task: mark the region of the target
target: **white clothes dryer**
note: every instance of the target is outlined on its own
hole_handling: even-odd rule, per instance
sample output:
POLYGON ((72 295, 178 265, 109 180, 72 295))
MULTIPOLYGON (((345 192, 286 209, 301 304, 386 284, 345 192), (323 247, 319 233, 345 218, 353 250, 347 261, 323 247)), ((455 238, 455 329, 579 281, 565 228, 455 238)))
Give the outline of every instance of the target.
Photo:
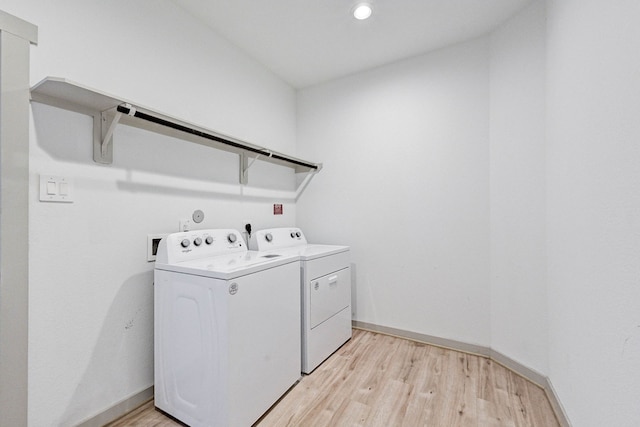
POLYGON ((351 289, 350 248, 346 246, 309 244, 300 228, 273 228, 258 231, 252 234, 249 244, 251 249, 260 251, 266 254, 294 254, 300 256, 300 285, 302 296, 302 373, 310 373, 334 352, 352 337, 351 310, 351 289))
POLYGON ((274 404, 301 376, 301 355, 299 257, 294 254, 262 254, 248 250, 239 232, 235 230, 199 230, 168 235, 159 244, 154 275, 155 407, 191 426, 250 426, 274 404))

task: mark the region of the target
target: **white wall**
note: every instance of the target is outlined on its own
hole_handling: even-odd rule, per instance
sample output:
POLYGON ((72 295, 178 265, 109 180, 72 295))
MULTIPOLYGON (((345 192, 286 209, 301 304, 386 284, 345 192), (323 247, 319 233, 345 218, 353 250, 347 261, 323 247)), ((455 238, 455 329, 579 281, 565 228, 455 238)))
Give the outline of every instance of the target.
POLYGON ((550 319, 550 376, 572 421, 575 426, 640 426, 640 237, 640 124, 640 3, 634 0, 603 1, 553 0, 548 3, 548 119, 547 174, 549 315, 550 319))
MULTIPOLYGON (((280 197, 247 197, 238 184, 238 156, 122 126, 115 131, 115 164, 105 167, 92 162, 92 123, 88 117, 33 102, 30 150, 30 208, 29 426, 71 426, 153 385, 153 311, 152 264, 146 261, 146 234, 177 231, 179 218, 189 218, 196 208, 206 212, 202 228, 243 228, 243 220, 250 219, 255 227, 280 226, 296 223, 295 203, 280 197), (38 203, 38 178, 41 173, 61 175, 75 179, 75 204, 38 203), (283 217, 272 216, 272 203, 285 202, 283 217)), ((31 80, 34 84, 48 75, 60 76, 120 96, 219 131, 293 155, 295 144, 295 91, 166 0, 69 1, 17 0, 0 2, 0 8, 38 25, 40 44, 32 49, 31 80)), ((251 169, 249 179, 254 195, 262 186, 282 196, 294 188, 295 179, 291 169, 258 163, 251 169)))
POLYGON ((321 159, 325 167, 298 202, 298 223, 311 241, 350 244, 355 272, 355 320, 487 346, 489 341, 489 41, 483 38, 326 84, 300 91, 298 97, 298 151, 300 156, 321 159))
POLYGON ((544 2, 535 2, 491 34, 491 121, 490 166, 491 186, 490 196, 491 210, 491 348, 541 373, 548 372, 548 337, 546 281, 545 172, 545 66, 545 13, 544 2))
POLYGON ((490 108, 476 101, 482 80, 453 89, 463 67, 478 78, 489 75, 461 59, 466 47, 479 57, 487 53, 481 40, 302 91, 299 95, 299 153, 324 160, 325 169, 299 204, 299 223, 313 239, 352 244, 357 286, 356 320, 484 344, 490 317, 490 346, 549 377, 575 426, 640 425, 640 364, 640 285, 640 222, 640 144, 640 81, 636 72, 640 67, 640 4, 635 1, 605 1, 550 0, 545 16, 545 3, 534 4, 490 35, 490 108), (453 108, 465 91, 475 107, 473 124, 480 124, 483 108, 490 114, 490 144, 485 133, 473 129, 482 151, 467 172, 488 171, 490 187, 479 172, 475 184, 455 185, 461 173, 447 162, 469 151, 436 136, 439 129, 453 139, 470 115, 453 108), (473 223, 443 202, 447 189, 458 196, 481 195, 468 200, 479 212, 473 223), (472 258, 490 266, 490 282, 479 273, 476 284, 462 277, 475 268, 472 258), (491 310, 466 311, 464 295, 474 299, 478 289, 491 297, 478 296, 491 310), (492 258, 468 256, 488 241, 492 258), (478 329, 460 331, 476 319, 478 329), (490 217, 482 207, 485 196, 490 204, 490 217), (391 250, 380 243, 391 234, 391 250), (458 269, 452 268, 456 253, 460 253, 458 269), (457 59, 456 73, 446 67, 457 59), (470 236, 465 247, 461 234, 470 236), (484 230, 490 221, 490 239, 484 230))

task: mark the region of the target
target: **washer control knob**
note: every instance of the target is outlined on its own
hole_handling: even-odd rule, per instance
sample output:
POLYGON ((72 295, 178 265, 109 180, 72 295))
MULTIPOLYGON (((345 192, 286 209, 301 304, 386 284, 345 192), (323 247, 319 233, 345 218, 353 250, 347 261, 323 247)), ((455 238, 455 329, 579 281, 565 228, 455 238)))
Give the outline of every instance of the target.
POLYGON ((190 246, 190 241, 187 239, 183 239, 181 242, 181 246, 184 248, 186 248, 190 246))
POLYGON ((273 239, 273 237, 271 233, 267 233, 265 236, 265 238, 267 242, 271 242, 273 239))
POLYGON ((231 243, 232 243, 236 242, 237 238, 235 234, 234 233, 230 233, 227 237, 228 241, 231 243))
POLYGON ((193 242, 195 246, 200 246, 202 243, 202 239, 199 237, 198 237, 193 241, 195 242, 193 242))
POLYGON ((295 233, 296 237, 300 238, 301 237, 301 233, 298 231, 295 233))
POLYGON ((213 243, 213 237, 209 236, 207 237, 206 237, 205 241, 207 245, 209 245, 213 243))
POLYGON ((295 233, 293 232, 290 233, 291 238, 295 238, 295 233))

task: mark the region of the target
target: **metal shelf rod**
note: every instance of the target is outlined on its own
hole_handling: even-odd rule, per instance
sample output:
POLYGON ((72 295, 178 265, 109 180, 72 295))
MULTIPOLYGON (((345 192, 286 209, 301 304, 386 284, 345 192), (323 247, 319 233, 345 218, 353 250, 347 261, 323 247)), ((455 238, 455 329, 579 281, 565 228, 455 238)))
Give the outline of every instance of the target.
POLYGON ((117 110, 119 113, 126 114, 144 120, 183 132, 203 138, 218 142, 228 146, 247 151, 263 156, 269 157, 300 166, 315 170, 319 170, 318 165, 297 160, 267 150, 254 147, 230 140, 177 123, 146 113, 140 111, 125 104, 117 105, 117 110))

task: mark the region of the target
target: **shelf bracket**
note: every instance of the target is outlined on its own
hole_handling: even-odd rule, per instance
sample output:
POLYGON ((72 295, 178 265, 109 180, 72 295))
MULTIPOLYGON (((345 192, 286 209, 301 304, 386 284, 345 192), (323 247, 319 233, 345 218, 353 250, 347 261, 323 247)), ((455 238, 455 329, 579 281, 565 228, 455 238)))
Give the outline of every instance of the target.
POLYGON ((310 182, 311 180, 318 172, 317 170, 310 170, 307 174, 303 181, 301 182, 296 191, 295 198, 296 203, 310 182))
POLYGON ((94 161, 103 164, 113 164, 113 134, 115 129, 121 118, 122 114, 113 109, 109 109, 94 116, 94 161), (96 129, 96 120, 98 123, 98 129, 96 129))
MULTIPOLYGON (((119 112, 116 108, 111 108, 111 109, 100 112, 99 117, 94 116, 94 161, 104 164, 113 164, 113 135, 116 127, 119 123, 124 113, 119 112), (99 138, 96 126, 96 122, 99 118, 99 138)), ((133 116, 137 110, 128 104, 123 104, 130 109, 129 115, 133 116)))
MULTIPOLYGON (((245 153, 240 153, 240 184, 244 185, 248 184, 248 171, 253 165, 261 156, 260 154, 256 155, 250 163, 249 160, 249 156, 245 153)), ((271 152, 269 152, 269 157, 273 156, 271 152)))

